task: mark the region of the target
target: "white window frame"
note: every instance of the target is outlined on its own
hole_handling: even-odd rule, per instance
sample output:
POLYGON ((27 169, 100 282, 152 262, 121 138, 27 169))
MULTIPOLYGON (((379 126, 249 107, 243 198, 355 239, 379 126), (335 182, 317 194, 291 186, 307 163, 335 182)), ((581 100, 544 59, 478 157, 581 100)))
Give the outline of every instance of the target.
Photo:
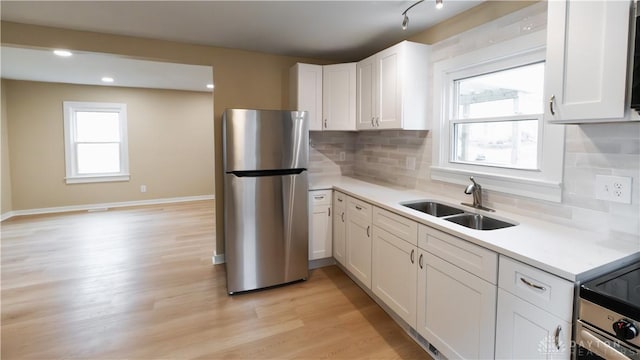
POLYGON ((117 103, 81 102, 63 101, 64 121, 65 156, 66 172, 65 180, 67 184, 103 182, 126 181, 130 180, 128 154, 127 119, 127 109, 126 104, 117 103), (77 167, 77 147, 75 141, 76 117, 76 113, 81 111, 104 112, 116 112, 119 114, 120 142, 120 172, 114 173, 79 174, 77 167))
MULTIPOLYGON (((471 175, 486 189, 527 197, 556 202, 562 202, 562 182, 564 151, 564 126, 546 123, 541 114, 496 118, 496 120, 539 119, 538 158, 538 169, 532 170, 452 161, 455 143, 452 142, 454 121, 450 121, 454 113, 456 104, 454 80, 512 68, 545 60, 546 33, 539 31, 452 58, 441 61, 434 64, 434 112, 433 151, 431 179, 464 185, 468 184, 471 175)), ((456 122, 476 122, 480 119, 456 120, 456 122)))

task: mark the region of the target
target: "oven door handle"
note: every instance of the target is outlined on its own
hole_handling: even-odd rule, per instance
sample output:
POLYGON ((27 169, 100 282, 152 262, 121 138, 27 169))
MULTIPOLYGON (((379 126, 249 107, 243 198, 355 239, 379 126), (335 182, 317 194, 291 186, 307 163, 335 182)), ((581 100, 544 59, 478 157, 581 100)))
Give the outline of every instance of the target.
POLYGON ((580 345, 589 351, 605 359, 610 360, 630 360, 630 358, 621 353, 586 330, 581 328, 580 337, 586 341, 580 345))

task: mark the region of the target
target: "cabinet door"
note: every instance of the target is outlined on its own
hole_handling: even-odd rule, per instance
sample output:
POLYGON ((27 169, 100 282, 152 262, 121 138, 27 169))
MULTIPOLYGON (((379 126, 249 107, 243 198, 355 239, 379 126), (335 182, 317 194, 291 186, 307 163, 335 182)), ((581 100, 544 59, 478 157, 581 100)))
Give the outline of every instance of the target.
POLYGON ((346 268, 360 281, 368 288, 371 289, 371 275, 372 245, 371 206, 358 201, 353 201, 350 197, 347 210, 346 253, 346 268))
POLYGON ((332 190, 316 190, 309 192, 309 204, 310 208, 309 215, 309 260, 324 258, 332 256, 332 244, 331 240, 332 232, 331 210, 332 194, 332 190))
POLYGON ((319 259, 329 257, 332 255, 332 240, 331 242, 332 229, 331 212, 330 205, 313 206, 310 222, 311 226, 310 231, 309 260, 319 259))
POLYGON ((323 130, 356 130, 356 63, 347 63, 345 64, 339 64, 323 66, 323 130))
POLYGON ((291 91, 293 92, 290 97, 293 100, 291 105, 295 110, 308 111, 309 115, 309 130, 322 130, 322 109, 323 67, 319 65, 297 63, 290 71, 291 83, 291 91))
POLYGON ((346 250, 346 195, 336 191, 334 192, 333 203, 333 256, 338 262, 344 266, 346 266, 345 258, 346 250))
POLYGON ((418 332, 449 359, 489 359, 494 357, 495 322, 496 308, 496 286, 469 273, 451 264, 428 252, 421 250, 418 260, 420 267, 418 275, 418 311, 417 328, 418 332))
POLYGON ((416 328, 417 261, 417 247, 374 225, 373 236, 372 291, 391 309, 413 328, 416 328))
POLYGON ((374 126, 374 118, 376 115, 376 91, 374 91, 376 84, 375 56, 372 56, 357 63, 356 67, 357 71, 357 99, 356 103, 357 109, 357 129, 372 129, 374 126))
POLYGON ((610 119, 623 118, 624 108, 627 71, 627 52, 628 44, 630 1, 577 1, 560 0, 548 2, 547 46, 545 77, 545 120, 561 122, 574 122, 578 120, 610 119))
POLYGON ((556 317, 545 311, 521 299, 502 289, 498 289, 498 307, 496 331, 496 359, 569 359, 571 348, 571 327, 569 323, 556 317))
POLYGON ((403 43, 379 52, 377 58, 377 71, 376 75, 378 80, 377 93, 376 99, 378 99, 375 123, 379 129, 402 128, 401 113, 401 99, 402 95, 401 86, 401 52, 403 43))

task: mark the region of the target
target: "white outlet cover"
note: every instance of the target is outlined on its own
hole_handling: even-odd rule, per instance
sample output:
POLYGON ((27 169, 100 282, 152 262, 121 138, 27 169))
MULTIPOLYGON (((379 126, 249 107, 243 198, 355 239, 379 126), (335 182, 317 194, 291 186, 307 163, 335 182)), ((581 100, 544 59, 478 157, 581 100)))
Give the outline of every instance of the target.
POLYGON ((602 200, 628 204, 631 204, 632 177, 613 176, 605 175, 596 175, 596 198, 602 200))

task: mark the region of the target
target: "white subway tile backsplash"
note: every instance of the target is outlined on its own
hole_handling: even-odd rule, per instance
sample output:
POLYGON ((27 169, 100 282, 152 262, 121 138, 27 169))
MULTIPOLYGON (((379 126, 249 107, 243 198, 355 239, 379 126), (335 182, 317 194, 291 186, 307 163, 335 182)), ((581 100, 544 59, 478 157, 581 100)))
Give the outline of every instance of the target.
MULTIPOLYGON (((623 242, 640 241, 640 122, 632 123, 572 125, 566 127, 566 136, 564 158, 563 199, 561 203, 556 203, 509 195, 492 191, 485 191, 485 202, 487 206, 608 235, 623 242), (595 199, 595 179, 596 175, 632 176, 632 204, 618 204, 595 199)), ((311 132, 310 172, 348 175, 375 183, 444 194, 460 201, 469 201, 469 195, 463 194, 463 186, 431 180, 432 144, 432 133, 428 131, 411 131, 384 130, 357 132, 311 132), (407 169, 407 158, 415 158, 415 169, 407 169), (346 152, 346 161, 338 161, 341 150, 346 152)), ((504 41, 534 31, 546 31, 546 3, 541 2, 492 22, 432 45, 431 60, 435 62, 486 46, 490 42, 504 41)))

